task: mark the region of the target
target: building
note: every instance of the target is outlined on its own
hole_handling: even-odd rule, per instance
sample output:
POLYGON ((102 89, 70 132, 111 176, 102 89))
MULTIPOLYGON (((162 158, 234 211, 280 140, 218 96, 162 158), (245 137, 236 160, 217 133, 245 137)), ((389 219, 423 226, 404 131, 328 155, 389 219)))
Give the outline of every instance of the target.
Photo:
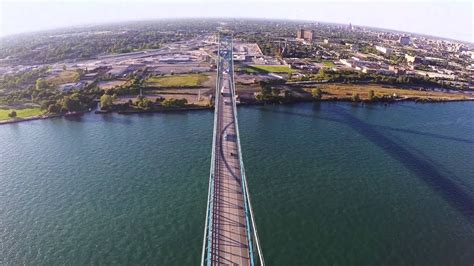
POLYGON ((94 80, 98 77, 98 73, 96 72, 91 72, 93 73, 88 73, 83 76, 83 79, 88 80, 94 80))
POLYGON ((350 31, 354 31, 354 26, 350 23, 349 22, 348 30, 350 31))
POLYGON ((340 59, 339 62, 347 67, 351 68, 355 68, 356 66, 355 62, 353 61, 355 60, 347 59, 340 59))
POLYGON ((352 51, 358 51, 359 49, 360 48, 358 44, 345 43, 345 45, 349 47, 352 51))
POLYGON ((314 31, 312 30, 299 29, 297 32, 297 39, 305 41, 310 42, 313 40, 314 31))
POLYGON ((362 66, 361 68, 361 72, 364 73, 368 74, 372 74, 377 72, 377 69, 373 68, 372 68, 369 66, 362 66))
POLYGON ((421 58, 416 56, 412 56, 407 54, 405 54, 405 58, 407 62, 408 63, 413 64, 417 63, 421 63, 421 58))
POLYGON ((381 46, 375 46, 376 50, 384 54, 390 55, 392 51, 390 48, 388 48, 381 46))
POLYGON ((88 85, 88 83, 84 81, 80 81, 76 83, 68 83, 59 85, 59 87, 58 89, 62 92, 69 92, 73 90, 80 90, 84 88, 84 87, 88 85))
POLYGON ((401 36, 399 39, 399 43, 402 45, 409 45, 410 43, 410 37, 408 36, 401 36))
POLYGON ((400 66, 390 65, 388 68, 388 70, 395 74, 400 75, 404 74, 406 73, 405 69, 398 67, 400 66))
POLYGON ((119 78, 125 77, 127 76, 135 70, 136 70, 135 67, 128 65, 114 65, 107 73, 110 77, 119 78))

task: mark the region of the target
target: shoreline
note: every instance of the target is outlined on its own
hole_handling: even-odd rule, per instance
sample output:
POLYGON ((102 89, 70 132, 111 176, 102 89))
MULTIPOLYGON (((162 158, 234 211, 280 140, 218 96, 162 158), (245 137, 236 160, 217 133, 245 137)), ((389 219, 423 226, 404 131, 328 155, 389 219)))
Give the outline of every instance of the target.
POLYGON ((22 122, 32 121, 39 120, 43 120, 55 118, 63 117, 80 116, 84 114, 82 113, 74 113, 70 114, 46 114, 37 116, 21 118, 10 119, 6 120, 0 121, 0 127, 1 125, 10 124, 14 124, 22 122))
MULTIPOLYGON (((384 105, 401 103, 402 102, 412 102, 418 104, 462 102, 472 102, 474 99, 422 99, 414 97, 392 100, 386 100, 370 101, 366 100, 354 101, 349 98, 330 98, 318 100, 306 99, 301 99, 284 102, 247 102, 238 104, 238 106, 247 106, 270 105, 287 105, 303 103, 333 102, 342 102, 358 104, 384 104, 384 105)), ((0 125, 13 124, 24 122, 39 120, 43 120, 62 117, 66 117, 81 116, 86 113, 92 113, 101 115, 108 114, 133 115, 138 114, 172 113, 214 110, 214 107, 206 107, 208 106, 199 107, 182 108, 175 108, 151 110, 132 110, 110 111, 104 111, 98 110, 78 113, 60 114, 47 114, 38 116, 22 118, 11 119, 0 121, 0 125)))

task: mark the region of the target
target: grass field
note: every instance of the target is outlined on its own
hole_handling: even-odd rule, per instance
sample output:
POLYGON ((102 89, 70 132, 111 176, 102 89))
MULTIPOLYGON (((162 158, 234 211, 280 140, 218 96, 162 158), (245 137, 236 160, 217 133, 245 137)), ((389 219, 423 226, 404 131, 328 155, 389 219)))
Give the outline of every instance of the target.
POLYGON ((323 61, 323 65, 328 68, 331 68, 335 66, 333 62, 331 61, 323 61))
POLYGON ((145 82, 146 86, 155 87, 193 87, 202 85, 203 82, 207 81, 209 77, 207 75, 199 74, 188 74, 186 75, 177 75, 158 77, 152 77, 148 78, 145 82))
POLYGON ((289 66, 279 65, 275 66, 265 65, 249 65, 244 68, 244 72, 245 71, 249 73, 255 73, 259 72, 266 73, 285 73, 289 74, 294 73, 294 69, 289 68, 289 66))
MULTIPOLYGON (((318 86, 323 92, 323 99, 328 98, 335 97, 339 99, 344 99, 351 98, 353 94, 358 94, 362 100, 368 99, 368 94, 370 90, 374 91, 375 95, 379 97, 383 96, 387 96, 395 94, 401 97, 410 97, 422 99, 451 100, 459 100, 474 99, 474 96, 440 92, 428 91, 423 91, 411 89, 400 88, 384 86, 375 84, 371 85, 340 84, 327 84, 318 86)), ((312 89, 306 89, 308 93, 312 89)))
POLYGON ((75 71, 74 71, 67 70, 60 73, 56 76, 47 78, 46 81, 51 84, 55 86, 60 84, 71 83, 75 81, 76 81, 79 76, 79 74, 75 71))
POLYGON ((123 85, 128 82, 127 81, 121 80, 112 80, 108 81, 99 81, 98 84, 99 88, 104 90, 108 90, 114 88, 114 87, 123 85))
POLYGON ((11 118, 7 115, 10 113, 14 110, 15 110, 17 114, 17 118, 25 118, 40 115, 44 113, 40 108, 27 108, 25 109, 0 109, 0 121, 9 119, 11 118))

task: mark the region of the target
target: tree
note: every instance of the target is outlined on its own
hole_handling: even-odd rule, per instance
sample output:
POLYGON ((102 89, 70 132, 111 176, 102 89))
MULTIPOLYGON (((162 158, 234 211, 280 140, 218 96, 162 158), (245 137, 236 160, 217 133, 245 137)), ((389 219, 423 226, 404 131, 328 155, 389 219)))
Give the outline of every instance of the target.
POLYGON ((9 117, 13 119, 17 117, 17 114, 15 110, 14 110, 8 114, 9 117))
POLYGON ((270 86, 267 85, 261 88, 261 92, 263 96, 269 96, 271 94, 271 90, 272 91, 270 86))
POLYGON ((375 95, 374 90, 370 90, 368 93, 368 99, 369 101, 373 101, 375 99, 375 95))
POLYGON ((110 109, 112 107, 113 103, 113 96, 107 94, 103 94, 100 99, 100 103, 101 109, 106 110, 110 109))
POLYGON ((273 96, 278 96, 280 93, 280 89, 276 88, 272 88, 272 90, 271 91, 273 96))
POLYGON ((359 94, 356 93, 356 94, 352 96, 352 101, 357 102, 361 101, 360 100, 360 98, 359 94))
POLYGON ((168 98, 170 99, 166 99, 162 102, 162 106, 167 107, 183 107, 188 103, 186 99, 184 98, 180 99, 168 98))
POLYGON ((76 93, 73 94, 69 96, 65 96, 62 101, 62 108, 66 110, 66 111, 75 112, 82 111, 83 107, 83 106, 80 99, 78 94, 76 93))
POLYGON ((326 68, 327 67, 322 67, 319 71, 318 74, 318 78, 321 79, 327 79, 329 78, 328 75, 329 70, 328 72, 326 68))
POLYGON ((36 80, 35 87, 38 90, 42 90, 43 88, 47 88, 47 84, 45 80, 43 78, 39 78, 36 80))
POLYGON ((153 106, 153 105, 152 101, 145 97, 138 97, 136 104, 139 108, 141 108, 145 110, 151 109, 153 106))
POLYGON ((178 104, 183 107, 188 103, 187 99, 185 98, 181 98, 183 99, 180 99, 178 104))
POLYGON ((261 93, 264 97, 269 95, 273 92, 272 91, 271 87, 267 81, 260 81, 259 84, 261 88, 261 93))
POLYGON ((322 96, 322 90, 319 88, 315 88, 317 89, 313 89, 312 92, 312 97, 316 100, 321 100, 322 96))
POLYGON ((47 109, 49 113, 56 113, 56 114, 61 112, 61 105, 60 105, 56 103, 52 104, 50 104, 47 109))

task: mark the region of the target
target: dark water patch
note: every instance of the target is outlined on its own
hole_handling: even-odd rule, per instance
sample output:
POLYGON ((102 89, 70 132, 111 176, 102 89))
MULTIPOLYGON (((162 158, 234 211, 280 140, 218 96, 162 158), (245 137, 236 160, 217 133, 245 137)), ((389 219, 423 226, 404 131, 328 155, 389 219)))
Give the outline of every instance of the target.
POLYGON ((460 180, 455 176, 445 176, 433 165, 428 161, 417 156, 391 139, 380 132, 371 125, 352 115, 341 108, 334 109, 340 116, 345 123, 382 149, 393 158, 400 162, 408 169, 414 173, 429 185, 433 189, 439 193, 443 198, 459 211, 474 225, 474 197, 462 189, 454 180, 460 180))
MULTIPOLYGON (((393 158, 401 163, 420 178, 433 189, 439 193, 443 198, 459 211, 474 225, 474 197, 463 189, 463 187, 459 184, 461 179, 453 174, 447 176, 441 171, 430 161, 429 157, 424 158, 411 152, 407 149, 382 133, 377 128, 435 138, 446 140, 462 142, 468 144, 474 144, 472 140, 447 136, 435 133, 422 132, 414 130, 398 128, 387 126, 369 124, 351 114, 351 113, 335 104, 327 106, 329 110, 337 115, 337 117, 323 116, 316 113, 304 113, 286 110, 272 108, 258 107, 260 111, 293 116, 308 119, 319 119, 327 121, 340 123, 348 126, 362 135, 382 149, 393 158)), ((359 107, 362 109, 367 109, 356 104, 350 104, 350 108, 359 107)), ((315 108, 320 111, 321 107, 315 108)))
MULTIPOLYGON (((310 113, 312 114, 298 112, 292 111, 283 110, 272 108, 258 107, 259 111, 271 113, 288 115, 308 119, 306 118, 316 119, 320 119, 333 122, 342 122, 341 120, 334 118, 327 117, 323 117, 319 115, 316 113, 310 113)), ((319 107, 316 109, 320 109, 319 107)))
POLYGON ((467 139, 455 137, 448 136, 435 133, 424 132, 415 130, 401 128, 397 128, 388 126, 372 125, 378 128, 405 133, 418 135, 433 138, 437 138, 437 139, 454 141, 461 142, 467 144, 474 144, 474 140, 467 139))

